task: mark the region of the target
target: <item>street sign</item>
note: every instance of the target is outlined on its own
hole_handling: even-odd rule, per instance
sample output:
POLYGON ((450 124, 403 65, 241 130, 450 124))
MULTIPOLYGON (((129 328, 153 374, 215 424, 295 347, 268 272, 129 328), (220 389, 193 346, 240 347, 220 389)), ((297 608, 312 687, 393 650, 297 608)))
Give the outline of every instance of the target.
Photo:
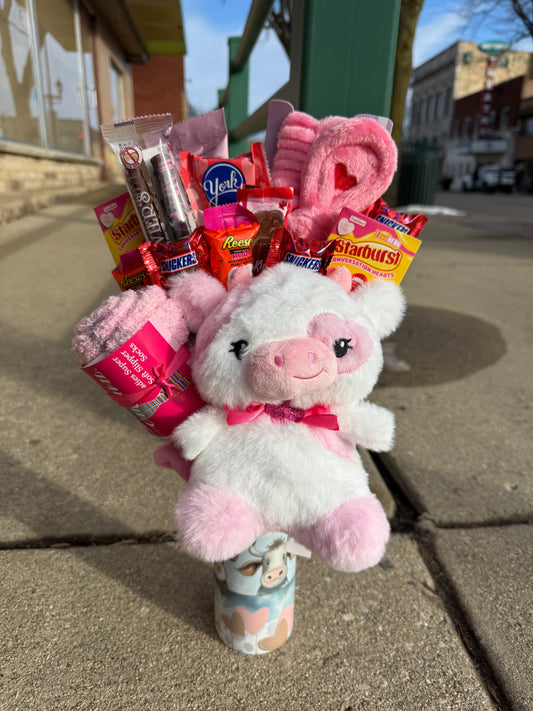
POLYGON ((493 55, 497 55, 501 54, 510 49, 510 45, 502 41, 494 40, 490 41, 486 41, 478 44, 478 49, 483 52, 487 54, 493 55))

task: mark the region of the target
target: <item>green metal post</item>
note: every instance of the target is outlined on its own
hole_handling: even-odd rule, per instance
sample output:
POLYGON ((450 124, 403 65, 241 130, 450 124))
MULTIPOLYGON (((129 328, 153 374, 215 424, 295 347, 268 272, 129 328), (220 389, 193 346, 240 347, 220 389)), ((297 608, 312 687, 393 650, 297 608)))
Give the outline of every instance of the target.
POLYGON ((302 0, 294 0, 293 11, 293 31, 291 53, 291 80, 295 85, 297 108, 318 118, 330 115, 352 116, 361 112, 389 117, 401 0, 302 0))
MULTIPOLYGON (((229 133, 241 123, 248 116, 249 61, 248 60, 240 70, 235 70, 233 63, 241 38, 239 37, 228 37, 229 53, 229 76, 227 96, 227 102, 225 108, 225 116, 227 128, 229 133)), ((229 153, 231 157, 247 151, 249 148, 249 141, 243 139, 236 141, 229 139, 229 153)))

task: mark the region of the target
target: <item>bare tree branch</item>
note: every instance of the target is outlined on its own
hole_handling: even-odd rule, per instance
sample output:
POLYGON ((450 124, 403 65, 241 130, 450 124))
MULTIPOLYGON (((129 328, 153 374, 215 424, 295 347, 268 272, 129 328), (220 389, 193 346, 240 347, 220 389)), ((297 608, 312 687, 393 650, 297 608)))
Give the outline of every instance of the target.
POLYGON ((266 26, 274 30, 278 37, 288 57, 290 58, 291 30, 292 22, 292 0, 277 0, 267 19, 266 26))
POLYGON ((513 9, 517 16, 522 22, 530 35, 533 37, 533 3, 529 2, 530 7, 530 11, 529 16, 525 8, 526 2, 519 0, 510 0, 513 9))
POLYGON ((494 25, 498 25, 502 36, 506 35, 510 45, 526 37, 533 37, 533 0, 464 0, 461 13, 465 20, 466 26, 473 26, 482 22, 490 16, 494 25))

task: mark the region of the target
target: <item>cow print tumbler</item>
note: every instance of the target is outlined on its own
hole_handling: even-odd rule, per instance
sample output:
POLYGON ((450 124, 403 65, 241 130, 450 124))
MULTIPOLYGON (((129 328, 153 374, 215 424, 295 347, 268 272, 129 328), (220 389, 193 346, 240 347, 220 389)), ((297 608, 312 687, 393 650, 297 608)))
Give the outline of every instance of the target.
POLYGON ((237 651, 248 654, 263 654, 281 647, 293 631, 296 555, 287 552, 287 534, 278 532, 263 533, 248 549, 231 559, 215 564, 215 624, 219 636, 226 645, 237 651))

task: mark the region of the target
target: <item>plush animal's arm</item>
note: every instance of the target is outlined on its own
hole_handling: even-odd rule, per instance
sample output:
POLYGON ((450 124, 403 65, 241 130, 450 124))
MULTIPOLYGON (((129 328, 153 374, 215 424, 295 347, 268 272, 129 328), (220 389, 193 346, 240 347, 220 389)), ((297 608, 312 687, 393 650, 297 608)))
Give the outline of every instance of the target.
POLYGON ((385 408, 369 402, 362 402, 344 408, 337 413, 341 434, 355 443, 373 451, 389 451, 393 447, 395 425, 393 413, 385 408))
POLYGON ((192 461, 204 450, 208 447, 212 439, 227 426, 225 412, 210 406, 206 406, 192 415, 175 429, 172 434, 172 440, 181 452, 184 458, 192 461))

